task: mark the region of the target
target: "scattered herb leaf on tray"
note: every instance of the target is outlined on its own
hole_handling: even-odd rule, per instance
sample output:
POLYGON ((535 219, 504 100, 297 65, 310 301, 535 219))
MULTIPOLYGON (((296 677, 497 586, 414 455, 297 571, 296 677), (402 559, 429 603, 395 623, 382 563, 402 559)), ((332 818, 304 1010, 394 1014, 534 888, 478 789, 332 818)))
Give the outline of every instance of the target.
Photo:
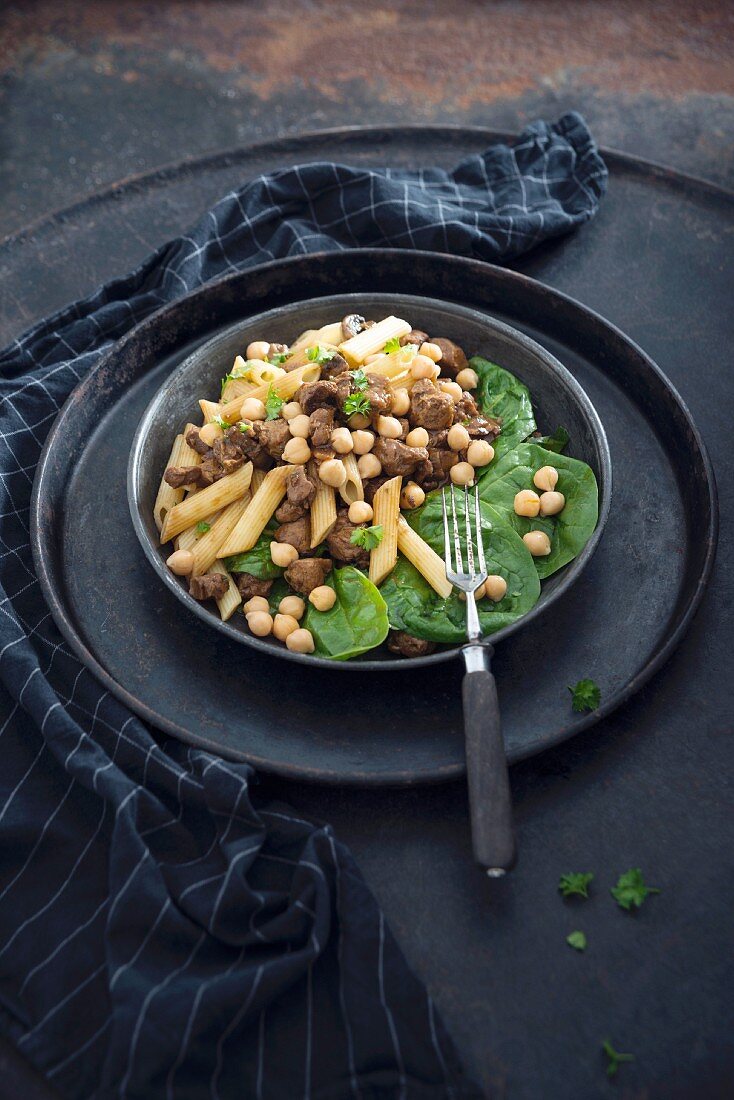
POLYGON ((593 711, 599 706, 601 697, 600 689, 593 679, 582 679, 575 685, 568 688, 572 695, 572 709, 576 712, 593 711))
POLYGON ((616 885, 610 892, 620 907, 629 911, 634 907, 639 908, 646 899, 649 894, 656 894, 661 892, 659 888, 645 886, 641 870, 637 867, 629 870, 620 876, 616 885))
POLYGON ((594 873, 569 873, 561 876, 559 881, 558 888, 564 897, 577 896, 588 898, 588 888, 594 877, 594 873))
POLYGON ((606 1071, 609 1078, 616 1076, 620 1064, 627 1062, 631 1062, 635 1060, 635 1056, 628 1053, 623 1053, 616 1051, 612 1044, 611 1040, 605 1039, 602 1044, 602 1048, 608 1060, 606 1071))
POLYGON ((566 941, 571 947, 580 952, 582 952, 586 949, 587 943, 587 939, 585 933, 579 930, 571 933, 566 937, 566 941))

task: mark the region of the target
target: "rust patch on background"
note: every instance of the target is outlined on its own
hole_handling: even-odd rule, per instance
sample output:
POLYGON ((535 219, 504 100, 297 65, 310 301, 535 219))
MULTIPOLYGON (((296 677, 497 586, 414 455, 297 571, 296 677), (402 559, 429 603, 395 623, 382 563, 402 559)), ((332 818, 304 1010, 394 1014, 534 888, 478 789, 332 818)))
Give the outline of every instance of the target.
POLYGON ((41 0, 37 3, 8 5, 0 16, 0 72, 21 72, 26 64, 53 60, 71 52, 90 57, 99 72, 131 83, 161 55, 183 67, 217 73, 235 95, 239 88, 267 101, 300 87, 347 105, 356 83, 378 99, 428 111, 438 104, 458 110, 523 94, 529 90, 562 88, 569 79, 580 80, 588 88, 617 94, 650 92, 672 98, 686 93, 734 94, 734 6, 723 2, 609 0, 597 5, 584 0, 510 0, 499 5, 467 0, 428 4, 401 0, 367 6, 360 0, 333 0, 311 4, 300 0, 268 0, 266 10, 255 11, 248 2, 182 0, 175 4, 94 2, 72 6, 62 0, 41 0), (124 50, 124 65, 118 73, 115 49, 124 50))

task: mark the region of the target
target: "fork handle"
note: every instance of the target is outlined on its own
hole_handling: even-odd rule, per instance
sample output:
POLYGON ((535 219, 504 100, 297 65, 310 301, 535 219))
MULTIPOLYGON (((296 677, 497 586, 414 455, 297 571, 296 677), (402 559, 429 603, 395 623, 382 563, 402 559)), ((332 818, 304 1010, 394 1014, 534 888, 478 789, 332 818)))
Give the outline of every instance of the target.
POLYGON ((486 643, 463 647, 466 668, 462 689, 467 769, 473 850, 476 861, 485 868, 491 877, 499 877, 512 868, 516 859, 511 797, 495 679, 490 669, 493 648, 486 643))

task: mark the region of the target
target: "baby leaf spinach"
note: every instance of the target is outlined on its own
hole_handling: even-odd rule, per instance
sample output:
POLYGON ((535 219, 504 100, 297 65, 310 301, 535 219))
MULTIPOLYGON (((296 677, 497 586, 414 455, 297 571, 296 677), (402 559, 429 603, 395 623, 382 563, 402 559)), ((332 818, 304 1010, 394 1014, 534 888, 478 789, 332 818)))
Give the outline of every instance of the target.
POLYGON ((337 598, 332 608, 326 611, 318 611, 309 603, 302 625, 312 632, 315 644, 315 655, 337 660, 345 660, 380 645, 386 639, 389 629, 387 607, 379 591, 363 573, 351 565, 332 571, 325 583, 335 590, 337 598))
POLYGON ((273 539, 277 525, 271 522, 250 550, 225 558, 224 563, 229 572, 236 573, 248 573, 263 581, 280 577, 285 570, 273 562, 271 557, 270 544, 273 539))
POLYGON ((558 453, 562 453, 569 441, 570 437, 568 431, 560 425, 551 435, 541 436, 532 440, 542 446, 547 450, 558 453))
POLYGON ((477 373, 479 381, 475 396, 480 408, 486 413, 500 420, 502 425, 501 435, 492 443, 499 458, 529 436, 536 428, 530 395, 526 386, 507 370, 479 356, 475 356, 469 362, 469 366, 477 373))
POLYGON ((531 530, 542 530, 550 537, 551 555, 533 559, 541 580, 552 574, 579 554, 593 533, 598 519, 598 489, 593 471, 585 463, 561 454, 552 454, 535 442, 524 442, 519 444, 485 469, 479 479, 481 498, 498 510, 521 536, 531 530), (543 465, 551 465, 558 470, 559 479, 555 489, 565 496, 565 508, 556 516, 529 518, 517 516, 514 511, 514 497, 521 489, 533 489, 533 474, 543 465))
MULTIPOLYGON (((478 605, 482 634, 490 634, 510 624, 533 607, 540 595, 540 584, 532 558, 521 539, 500 513, 482 502, 481 513, 485 554, 489 572, 501 575, 507 582, 507 594, 497 603, 484 598, 478 605)), ((456 644, 466 639, 466 606, 455 591, 447 598, 439 597, 414 566, 403 557, 399 557, 395 568, 379 589, 387 604, 391 626, 425 639, 448 644, 456 644)), ((443 555, 443 534, 441 500, 440 493, 430 493, 424 505, 406 517, 409 523, 437 553, 443 555)))

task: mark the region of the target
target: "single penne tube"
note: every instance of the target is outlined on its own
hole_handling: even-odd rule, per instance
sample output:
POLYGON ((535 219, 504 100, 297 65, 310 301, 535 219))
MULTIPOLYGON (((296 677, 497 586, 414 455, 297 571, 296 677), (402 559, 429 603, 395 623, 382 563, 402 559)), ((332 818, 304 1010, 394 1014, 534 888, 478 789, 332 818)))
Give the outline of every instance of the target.
POLYGON ((300 366, 303 366, 313 361, 308 357, 313 348, 320 348, 326 351, 338 352, 336 345, 323 342, 314 341, 314 343, 298 349, 287 357, 286 363, 289 372, 300 366))
POLYGON ((336 523, 337 514, 334 489, 323 482, 318 475, 316 464, 311 462, 309 466, 309 474, 316 483, 316 494, 312 502, 310 511, 311 533, 311 547, 314 548, 324 541, 336 523))
POLYGON ((217 605, 222 621, 227 621, 237 608, 242 601, 242 597, 232 576, 226 569, 224 565, 221 561, 217 560, 211 566, 210 572, 221 574, 227 577, 229 586, 228 590, 222 598, 216 600, 217 605))
MULTIPOLYGON (((175 541, 175 546, 177 550, 193 550, 195 544, 205 535, 198 531, 198 523, 182 531, 175 541)), ((203 522, 207 524, 211 527, 216 521, 221 512, 217 512, 207 516, 203 522)))
POLYGON ((177 505, 167 513, 161 532, 161 544, 169 541, 186 529, 205 519, 210 515, 243 496, 248 491, 252 474, 252 464, 248 461, 244 466, 206 487, 177 505))
POLYGON ((355 367, 361 365, 367 356, 382 351, 387 341, 394 338, 399 338, 408 334, 411 330, 411 325, 406 321, 391 315, 385 318, 370 328, 339 344, 339 351, 351 366, 355 367))
POLYGON ((452 584, 447 580, 444 560, 409 526, 403 516, 398 516, 397 545, 400 551, 419 571, 440 597, 446 598, 452 593, 452 584))
POLYGON ((192 551, 194 557, 193 574, 199 575, 207 572, 212 564, 216 560, 218 547, 233 529, 251 502, 252 482, 250 489, 242 498, 231 503, 219 513, 216 519, 212 524, 210 530, 200 537, 192 545, 185 547, 192 551))
POLYGON ((361 476, 358 468, 356 456, 351 452, 342 458, 342 462, 345 468, 347 476, 345 483, 340 487, 339 492, 342 499, 348 504, 358 501, 364 501, 364 489, 361 476))
POLYGON ((212 422, 219 413, 220 404, 208 400, 202 399, 199 402, 205 424, 212 422))
POLYGON ((253 496, 260 486, 264 480, 266 475, 266 471, 258 468, 254 468, 250 486, 250 492, 253 496))
POLYGON ((415 345, 407 345, 396 352, 390 353, 370 363, 364 365, 365 372, 383 376, 389 380, 397 378, 406 373, 409 374, 410 366, 415 354, 415 345))
POLYGON ((319 330, 315 329, 309 329, 303 331, 292 344, 289 345, 289 358, 291 353, 309 346, 312 342, 319 330))
POLYGON ((370 553, 369 578, 375 585, 379 585, 393 569, 397 560, 397 541, 399 510, 399 502, 402 479, 399 475, 382 484, 375 494, 373 502, 373 526, 382 526, 382 540, 370 553))
POLYGON ((275 467, 268 471, 261 484, 253 496, 249 506, 228 536, 223 541, 218 551, 218 557, 222 558, 249 550, 254 546, 285 494, 287 477, 298 467, 289 464, 275 467))
MULTIPOLYGON (((159 487, 153 509, 154 520, 160 533, 167 514, 177 505, 183 501, 185 494, 185 487, 174 489, 162 478, 159 487)), ((201 464, 201 456, 186 443, 185 434, 192 425, 187 425, 183 434, 176 436, 165 468, 173 466, 192 466, 201 464)))
POLYGON ((338 321, 321 327, 313 333, 311 343, 337 348, 344 338, 341 321, 338 321))
POLYGON ((274 393, 284 401, 289 401, 304 382, 315 381, 320 375, 321 369, 319 364, 309 362, 304 365, 277 377, 273 382, 257 386, 246 395, 216 407, 216 413, 229 423, 234 423, 239 419, 243 402, 246 398, 258 398, 263 401, 267 400, 271 387, 274 393))
POLYGON ((411 374, 409 370, 405 370, 389 378, 387 383, 388 389, 394 391, 400 389, 410 390, 416 381, 411 374))

